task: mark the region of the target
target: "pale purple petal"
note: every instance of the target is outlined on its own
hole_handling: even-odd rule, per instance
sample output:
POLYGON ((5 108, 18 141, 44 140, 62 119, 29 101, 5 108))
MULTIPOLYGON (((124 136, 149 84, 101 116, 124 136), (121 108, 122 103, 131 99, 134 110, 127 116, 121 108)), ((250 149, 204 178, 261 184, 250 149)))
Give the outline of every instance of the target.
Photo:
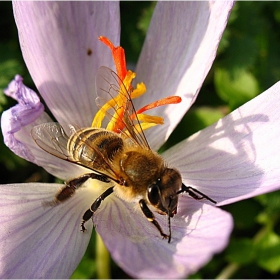
POLYGON ((84 212, 90 204, 89 197, 89 193, 86 189, 78 192, 74 197, 58 206, 44 208, 41 202, 52 200, 57 192, 63 185, 51 184, 31 184, 1 185, 0 190, 0 275, 1 279, 6 278, 69 278, 79 263, 84 254, 89 241, 92 229, 92 223, 86 223, 87 230, 84 234, 80 230, 80 223, 84 212))
POLYGON ((27 160, 34 162, 35 158, 30 149, 18 140, 14 135, 21 130, 25 126, 33 122, 43 114, 44 107, 36 93, 32 90, 24 86, 22 77, 16 75, 14 79, 5 90, 5 94, 15 99, 19 103, 3 113, 1 117, 1 126, 4 139, 4 143, 16 154, 21 157, 27 160))
POLYGON ((165 125, 156 127, 147 132, 147 136, 150 141, 151 146, 155 149, 159 148, 165 141, 194 101, 207 74, 215 57, 219 42, 227 22, 228 16, 233 4, 233 1, 208 1, 210 2, 202 1, 171 2, 159 1, 155 9, 136 70, 137 76, 137 81, 143 81, 147 87, 147 93, 140 99, 135 101, 137 108, 160 98, 171 95, 178 95, 182 97, 183 101, 178 105, 172 105, 162 108, 155 109, 152 113, 160 115, 165 118, 165 125))
MULTIPOLYGON (((172 230, 172 238, 170 243, 162 239, 158 231, 147 219, 140 210, 139 205, 128 204, 116 197, 111 196, 100 208, 94 217, 94 222, 108 249, 119 266, 127 272, 130 276, 140 278, 179 278, 193 273, 210 260, 214 253, 221 252, 227 244, 232 227, 232 219, 229 214, 217 208, 184 196, 180 196, 178 214, 171 220, 172 230)), ((162 216, 155 214, 158 221, 166 233, 168 233, 167 224, 167 216, 162 216)))
POLYGON ((164 156, 171 165, 179 169, 182 174, 185 184, 195 187, 219 202, 219 205, 227 204, 264 193, 273 191, 280 188, 280 129, 280 114, 279 110, 280 98, 280 84, 279 82, 263 93, 239 108, 227 116, 211 126, 201 131, 165 152, 164 156))
POLYGON ((112 68, 114 64, 109 49, 98 40, 99 35, 107 36, 114 44, 118 45, 120 37, 119 8, 119 2, 89 1, 69 1, 55 2, 51 1, 25 2, 15 1, 13 5, 15 18, 18 30, 23 56, 30 73, 40 93, 51 111, 58 121, 63 124, 76 124, 80 126, 89 126, 97 110, 95 103, 95 76, 100 65, 104 65, 112 68))
MULTIPOLYGON (((58 178, 65 180, 68 180, 72 178, 77 177, 82 174, 89 172, 88 170, 76 164, 74 164, 54 156, 40 148, 35 142, 33 138, 31 137, 30 133, 32 128, 36 125, 48 122, 43 120, 47 118, 40 117, 34 122, 21 128, 21 130, 15 134, 15 139, 19 139, 18 142, 21 145, 28 148, 28 149, 32 154, 34 158, 32 162, 42 167, 51 174, 58 178)), ((47 114, 43 114, 40 116, 44 116, 47 114)))
POLYGON ((51 155, 42 150, 34 141, 30 133, 32 128, 36 125, 52 121, 50 117, 44 112, 44 107, 36 93, 24 85, 21 78, 18 74, 5 91, 5 94, 12 97, 19 103, 3 113, 1 117, 1 125, 4 141, 4 142, 14 153, 23 158, 45 168, 50 173, 57 177, 65 180, 79 175, 84 172, 83 168, 76 166, 51 155))

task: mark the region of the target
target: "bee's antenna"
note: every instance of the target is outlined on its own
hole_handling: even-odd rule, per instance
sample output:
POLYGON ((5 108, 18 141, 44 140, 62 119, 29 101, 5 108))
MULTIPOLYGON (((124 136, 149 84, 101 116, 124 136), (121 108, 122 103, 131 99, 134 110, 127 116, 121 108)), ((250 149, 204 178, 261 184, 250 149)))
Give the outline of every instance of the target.
POLYGON ((168 243, 170 243, 171 239, 171 215, 172 215, 170 210, 170 206, 172 201, 172 195, 169 200, 168 211, 168 226, 169 232, 168 239, 168 243))
POLYGON ((168 224, 169 232, 168 239, 168 243, 170 243, 171 239, 171 218, 170 220, 171 217, 169 213, 168 214, 168 224))

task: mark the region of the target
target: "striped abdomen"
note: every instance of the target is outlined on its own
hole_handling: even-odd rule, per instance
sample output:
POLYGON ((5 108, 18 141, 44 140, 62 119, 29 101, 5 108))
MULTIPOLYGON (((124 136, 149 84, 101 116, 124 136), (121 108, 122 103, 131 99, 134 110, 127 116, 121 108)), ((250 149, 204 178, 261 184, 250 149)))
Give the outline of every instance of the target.
POLYGON ((112 161, 115 155, 122 152, 124 144, 122 138, 116 134, 112 132, 102 129, 91 128, 87 128, 79 130, 70 137, 68 143, 68 150, 71 154, 74 160, 89 168, 102 171, 108 169, 108 164, 107 166, 106 161, 112 161))

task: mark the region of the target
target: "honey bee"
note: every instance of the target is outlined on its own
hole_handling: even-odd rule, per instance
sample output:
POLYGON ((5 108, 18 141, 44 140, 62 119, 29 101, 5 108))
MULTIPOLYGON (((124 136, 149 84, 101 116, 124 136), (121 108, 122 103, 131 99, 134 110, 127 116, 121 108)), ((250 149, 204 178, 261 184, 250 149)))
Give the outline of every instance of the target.
POLYGON ((86 231, 85 224, 94 214, 104 199, 114 192, 119 197, 129 202, 137 201, 144 215, 156 228, 164 239, 171 240, 171 224, 170 219, 177 213, 178 197, 180 193, 187 193, 195 200, 206 199, 216 204, 213 199, 194 188, 183 184, 181 175, 178 170, 169 167, 160 155, 151 149, 143 132, 130 96, 130 89, 126 89, 118 75, 112 70, 103 66, 98 71, 96 82, 97 92, 99 105, 111 102, 110 108, 111 112, 107 112, 111 118, 119 117, 119 107, 124 106, 119 126, 125 128, 121 131, 115 132, 100 128, 89 127, 76 129, 72 124, 66 128, 57 123, 46 123, 34 127, 31 132, 33 138, 39 147, 51 154, 62 159, 86 168, 90 171, 65 183, 65 187, 56 195, 52 205, 62 202, 69 198, 89 179, 95 179, 106 183, 110 186, 96 198, 90 207, 83 215, 81 225, 81 231, 86 231), (168 217, 169 233, 165 233, 155 218, 153 211, 168 217), (119 105, 115 98, 119 93, 125 102, 119 105))

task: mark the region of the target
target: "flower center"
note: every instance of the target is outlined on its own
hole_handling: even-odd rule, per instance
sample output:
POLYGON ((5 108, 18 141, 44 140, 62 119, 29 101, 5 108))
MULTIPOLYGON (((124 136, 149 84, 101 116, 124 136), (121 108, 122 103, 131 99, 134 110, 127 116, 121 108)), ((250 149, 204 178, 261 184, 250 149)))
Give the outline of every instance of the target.
MULTIPOLYGON (((119 133, 125 129, 122 119, 124 115, 125 106, 128 101, 122 92, 128 92, 131 99, 137 98, 146 92, 146 87, 144 83, 138 83, 134 89, 131 84, 133 79, 136 77, 136 73, 126 69, 126 64, 125 53, 123 48, 119 46, 115 47, 109 39, 103 36, 99 36, 99 40, 109 47, 111 50, 118 76, 120 80, 119 89, 119 94, 115 97, 104 104, 97 113, 94 118, 92 123, 92 127, 100 128, 107 112, 113 107, 115 107, 115 111, 114 115, 109 122, 106 129, 112 131, 119 133)), ((164 123, 164 119, 159 116, 154 116, 143 114, 145 111, 164 105, 172 104, 176 104, 181 102, 181 97, 177 96, 170 96, 165 98, 158 100, 147 105, 136 111, 136 115, 130 115, 131 119, 135 119, 137 117, 140 122, 142 130, 144 130, 156 125, 164 123)))

